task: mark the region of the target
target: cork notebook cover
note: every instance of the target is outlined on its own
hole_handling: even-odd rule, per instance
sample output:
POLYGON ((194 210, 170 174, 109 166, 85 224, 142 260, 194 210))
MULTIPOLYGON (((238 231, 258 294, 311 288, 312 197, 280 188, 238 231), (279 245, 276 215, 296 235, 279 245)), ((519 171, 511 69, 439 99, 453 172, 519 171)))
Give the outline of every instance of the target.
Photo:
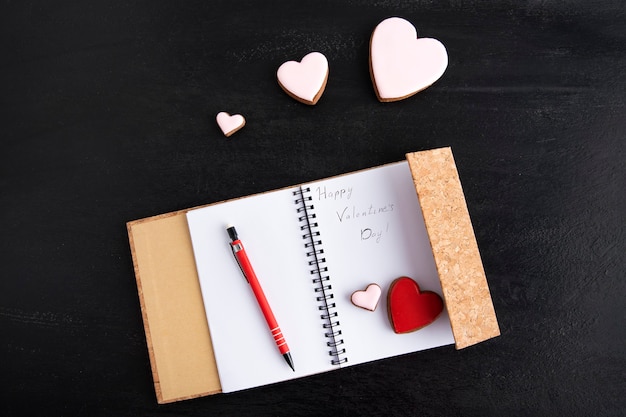
MULTIPOLYGON (((219 393, 221 388, 198 279, 189 231, 185 214, 188 210, 175 212, 131 222, 127 225, 156 394, 159 404, 219 393)), ((498 335, 499 329, 460 182, 450 147, 407 154, 407 159, 422 210, 443 292, 457 349, 463 348, 498 335)))
POLYGON ((486 278, 461 184, 450 147, 408 154, 407 158, 424 218, 446 304, 457 350, 499 335, 500 333, 486 278))

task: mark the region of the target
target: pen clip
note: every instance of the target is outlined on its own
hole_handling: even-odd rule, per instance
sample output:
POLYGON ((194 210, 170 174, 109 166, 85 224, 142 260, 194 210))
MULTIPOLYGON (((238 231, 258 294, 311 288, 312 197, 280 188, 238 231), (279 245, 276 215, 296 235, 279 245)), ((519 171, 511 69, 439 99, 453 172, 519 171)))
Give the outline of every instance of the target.
POLYGON ((239 260, 236 255, 235 247, 233 243, 229 243, 233 256, 247 283, 249 283, 248 279, 239 260))

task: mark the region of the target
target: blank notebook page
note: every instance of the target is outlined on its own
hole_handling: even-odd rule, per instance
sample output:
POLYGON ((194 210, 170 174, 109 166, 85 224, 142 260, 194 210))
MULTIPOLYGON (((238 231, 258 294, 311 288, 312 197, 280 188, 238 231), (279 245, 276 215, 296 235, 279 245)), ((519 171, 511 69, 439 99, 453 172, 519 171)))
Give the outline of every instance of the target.
POLYGON ((326 350, 324 338, 302 239, 292 190, 281 190, 189 211, 187 215, 202 293, 223 392, 230 392, 321 372, 333 368, 326 350), (230 222, 235 226, 270 305, 290 348, 295 367, 294 373, 280 354, 250 287, 233 257, 226 228, 230 222))

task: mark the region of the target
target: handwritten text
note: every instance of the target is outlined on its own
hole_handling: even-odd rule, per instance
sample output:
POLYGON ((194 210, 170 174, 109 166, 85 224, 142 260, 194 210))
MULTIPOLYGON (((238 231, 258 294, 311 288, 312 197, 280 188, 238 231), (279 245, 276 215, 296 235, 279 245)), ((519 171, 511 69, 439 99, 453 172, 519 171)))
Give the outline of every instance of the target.
POLYGON ((394 209, 394 203, 390 203, 383 206, 374 206, 373 204, 366 208, 358 208, 355 206, 345 206, 342 210, 336 211, 339 222, 342 222, 354 219, 371 216, 384 213, 391 213, 394 209))
POLYGON ((369 241, 367 240, 373 241, 376 243, 380 243, 382 237, 385 232, 388 232, 389 228, 389 224, 388 222, 385 229, 381 228, 376 229, 368 228, 361 229, 360 237, 361 235, 361 241, 369 241))
POLYGON ((351 198, 353 189, 352 187, 342 188, 335 190, 328 190, 326 186, 321 187, 317 187, 316 190, 318 196, 318 200, 328 200, 326 199, 335 200, 340 200, 344 199, 348 200, 351 198))

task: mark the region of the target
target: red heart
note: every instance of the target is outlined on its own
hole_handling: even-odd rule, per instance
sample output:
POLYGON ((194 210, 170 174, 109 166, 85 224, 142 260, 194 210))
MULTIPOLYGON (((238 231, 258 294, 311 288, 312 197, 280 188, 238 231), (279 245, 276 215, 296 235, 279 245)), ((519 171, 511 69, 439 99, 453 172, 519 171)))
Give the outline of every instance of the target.
POLYGON ((412 279, 408 277, 400 277, 391 284, 388 294, 388 311, 391 324, 395 333, 406 333, 414 331, 424 327, 432 323, 439 315, 443 310, 443 300, 437 293, 426 291, 421 292, 418 284, 412 279))

